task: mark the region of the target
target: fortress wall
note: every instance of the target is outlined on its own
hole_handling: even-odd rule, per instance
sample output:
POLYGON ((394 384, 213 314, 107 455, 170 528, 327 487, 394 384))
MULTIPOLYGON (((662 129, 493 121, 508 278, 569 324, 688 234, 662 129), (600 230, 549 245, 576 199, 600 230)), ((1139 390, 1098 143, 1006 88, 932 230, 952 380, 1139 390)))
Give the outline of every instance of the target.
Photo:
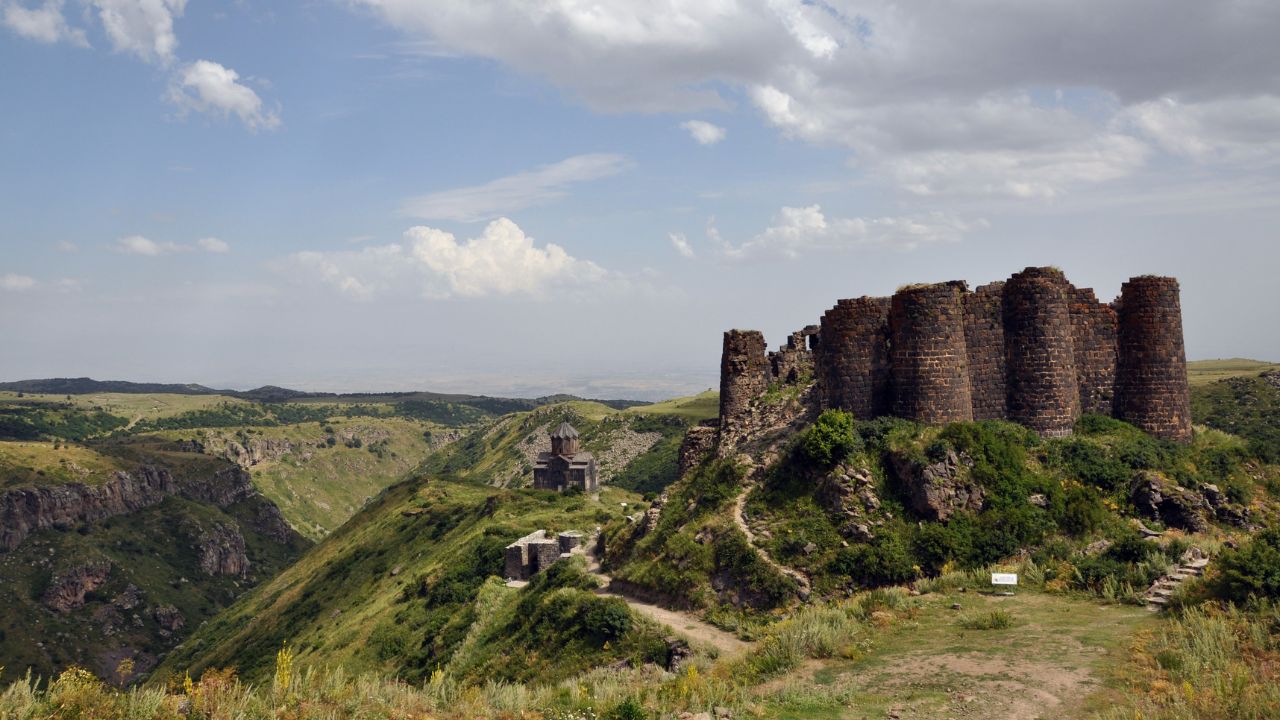
POLYGON ((888 319, 890 298, 862 298, 841 300, 824 314, 816 334, 811 336, 821 407, 845 409, 863 421, 890 413, 890 366, 888 350, 888 319))
POLYGON ((965 338, 966 342, 973 415, 973 420, 1002 419, 1006 418, 1006 367, 1003 313, 1003 282, 998 282, 982 286, 964 297, 965 338))
POLYGON ((788 383, 793 383, 813 372, 813 357, 807 346, 807 329, 792 333, 785 344, 778 351, 769 353, 768 357, 771 367, 771 376, 773 380, 788 383))
POLYGON ((1113 414, 1117 353, 1117 318, 1115 310, 1108 305, 1099 303, 1092 289, 1073 289, 1070 309, 1073 337, 1073 351, 1075 360, 1081 412, 1108 415, 1113 414))
POLYGON ((764 393, 768 385, 770 374, 770 366, 766 356, 766 345, 763 335, 757 330, 731 330, 724 333, 720 378, 720 422, 722 428, 730 427, 746 414, 750 401, 764 393))
POLYGON ((1070 311, 1071 287, 1060 272, 1052 268, 1028 268, 1012 276, 1004 286, 1003 299, 1007 378, 1007 410, 1009 419, 1027 426, 1046 437, 1069 436, 1080 413, 1079 394, 1070 311))
POLYGON ((890 333, 890 361, 893 380, 894 414, 900 417, 932 424, 971 420, 973 415, 965 335, 964 298, 966 287, 962 281, 902 289, 892 297, 889 319, 890 333))
POLYGON ((1116 416, 1158 437, 1186 442, 1192 437, 1189 406, 1189 395, 1178 282, 1175 278, 1144 276, 1131 279, 1123 285, 1118 308, 1118 359, 1116 375, 1116 416))

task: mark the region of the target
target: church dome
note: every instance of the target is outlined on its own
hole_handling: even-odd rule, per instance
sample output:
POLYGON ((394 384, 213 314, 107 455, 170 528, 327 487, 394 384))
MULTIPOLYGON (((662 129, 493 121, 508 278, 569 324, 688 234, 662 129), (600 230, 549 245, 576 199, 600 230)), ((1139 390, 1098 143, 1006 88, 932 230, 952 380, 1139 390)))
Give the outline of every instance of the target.
POLYGON ((566 421, 562 423, 549 436, 554 439, 575 439, 579 437, 578 431, 566 421))

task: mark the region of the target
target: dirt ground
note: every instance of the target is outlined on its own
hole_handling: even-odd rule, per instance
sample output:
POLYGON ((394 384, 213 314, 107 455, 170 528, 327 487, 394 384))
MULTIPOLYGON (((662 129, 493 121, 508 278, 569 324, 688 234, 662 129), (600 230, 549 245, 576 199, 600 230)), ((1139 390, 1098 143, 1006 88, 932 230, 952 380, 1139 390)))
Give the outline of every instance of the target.
POLYGON ((757 697, 770 705, 769 715, 781 719, 851 719, 932 720, 981 718, 1065 720, 1084 716, 1104 703, 1109 665, 1123 661, 1124 652, 1135 632, 1157 621, 1143 609, 1027 592, 1008 598, 958 592, 953 595, 925 596, 918 612, 901 614, 873 640, 865 655, 855 660, 813 661, 783 677, 757 689, 757 697), (999 608, 1014 618, 1010 628, 971 631, 960 626, 959 619, 999 608))

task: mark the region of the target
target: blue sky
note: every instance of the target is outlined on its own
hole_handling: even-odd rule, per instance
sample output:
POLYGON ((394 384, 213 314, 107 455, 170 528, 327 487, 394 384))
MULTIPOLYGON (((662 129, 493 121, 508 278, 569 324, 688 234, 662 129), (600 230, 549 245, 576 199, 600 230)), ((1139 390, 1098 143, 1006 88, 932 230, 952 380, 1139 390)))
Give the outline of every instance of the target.
POLYGON ((266 383, 327 390, 405 388, 655 397, 712 386, 723 328, 756 327, 775 345, 842 297, 888 293, 902 283, 959 278, 980 285, 1033 264, 1053 264, 1109 299, 1130 275, 1162 272, 1182 279, 1189 356, 1280 358, 1280 337, 1263 318, 1273 303, 1280 213, 1280 8, 1250 1, 1196 3, 1175 14, 1156 0, 932 3, 663 0, 656 2, 354 0, 285 3, 166 0, 0 0, 0 334, 0 378, 77 375, 246 387, 266 383))

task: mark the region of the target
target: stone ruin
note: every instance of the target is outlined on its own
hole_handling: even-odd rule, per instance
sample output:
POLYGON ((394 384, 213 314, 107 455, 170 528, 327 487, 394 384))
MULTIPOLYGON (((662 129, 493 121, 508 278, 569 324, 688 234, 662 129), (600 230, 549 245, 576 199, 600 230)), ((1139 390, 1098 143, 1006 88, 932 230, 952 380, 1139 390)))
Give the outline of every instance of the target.
POLYGON ((509 580, 526 580, 555 563, 570 556, 574 550, 582 545, 583 533, 576 531, 560 532, 554 539, 544 530, 538 530, 513 542, 504 549, 504 576, 509 580))
MULTIPOLYGON (((1028 268, 1008 279, 971 290, 961 281, 903 287, 892 296, 838 300, 817 325, 792 334, 780 350, 768 354, 762 333, 735 329, 725 333, 721 366, 719 435, 742 427, 752 402, 775 383, 797 382, 813 373, 818 409, 840 408, 860 419, 894 416, 930 424, 1004 418, 1024 425, 1047 437, 1067 436, 1082 413, 1097 413, 1124 420, 1160 438, 1188 442, 1192 434, 1178 281, 1170 277, 1139 276, 1123 284, 1120 296, 1111 304, 1100 303, 1092 290, 1076 288, 1056 268, 1028 268)), ((697 429, 702 434, 690 442, 706 445, 708 430, 697 429)))

